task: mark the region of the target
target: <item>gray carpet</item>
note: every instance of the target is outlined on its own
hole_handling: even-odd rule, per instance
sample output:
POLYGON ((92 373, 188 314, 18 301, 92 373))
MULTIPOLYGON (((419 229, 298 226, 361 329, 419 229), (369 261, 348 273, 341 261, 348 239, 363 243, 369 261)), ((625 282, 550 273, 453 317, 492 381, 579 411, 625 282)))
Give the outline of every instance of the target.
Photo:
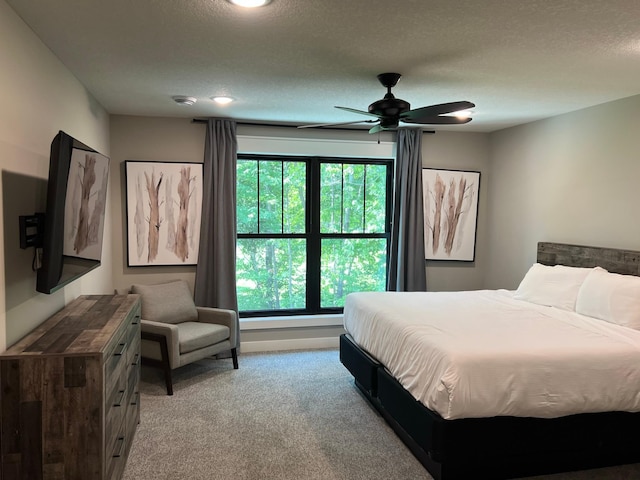
MULTIPOLYGON (((149 480, 178 479, 201 480, 235 479, 242 480, 315 480, 392 480, 432 479, 382 419, 359 394, 348 371, 340 364, 337 350, 240 355, 240 370, 232 370, 230 360, 205 360, 174 371, 174 396, 166 396, 162 377, 158 371, 143 368, 141 387, 141 418, 123 480, 149 480)), ((625 480, 640 479, 640 464, 611 468, 537 477, 536 480, 625 480)))

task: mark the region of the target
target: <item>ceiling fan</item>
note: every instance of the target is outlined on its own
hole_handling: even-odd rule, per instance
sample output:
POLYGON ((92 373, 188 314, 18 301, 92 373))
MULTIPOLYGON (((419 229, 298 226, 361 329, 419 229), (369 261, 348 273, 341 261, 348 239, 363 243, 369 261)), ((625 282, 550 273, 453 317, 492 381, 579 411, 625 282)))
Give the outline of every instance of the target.
POLYGON ((335 108, 376 118, 376 120, 371 119, 357 121, 308 125, 299 126, 298 128, 307 128, 342 125, 361 123, 377 123, 369 131, 369 133, 376 133, 381 131, 398 129, 399 122, 415 124, 446 125, 464 124, 470 122, 472 117, 449 115, 455 112, 465 111, 476 106, 472 102, 462 101, 439 104, 417 108, 412 110, 409 103, 394 96, 390 90, 399 82, 401 74, 395 73, 383 73, 376 76, 387 91, 386 95, 381 99, 370 104, 367 111, 359 110, 347 107, 336 106, 335 108))

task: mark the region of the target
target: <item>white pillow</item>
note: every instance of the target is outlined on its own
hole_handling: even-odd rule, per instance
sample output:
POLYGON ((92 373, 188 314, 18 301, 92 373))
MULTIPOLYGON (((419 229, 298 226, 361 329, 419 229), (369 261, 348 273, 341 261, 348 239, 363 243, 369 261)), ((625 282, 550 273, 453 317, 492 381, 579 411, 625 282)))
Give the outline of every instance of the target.
POLYGON ((586 278, 578 294, 576 306, 576 312, 585 315, 620 325, 640 330, 640 277, 610 273, 601 268, 596 268, 586 278))
POLYGON ((556 307, 565 310, 574 311, 579 290, 584 280, 593 268, 570 267, 561 265, 548 266, 536 263, 528 271, 514 294, 514 298, 541 305, 556 307))

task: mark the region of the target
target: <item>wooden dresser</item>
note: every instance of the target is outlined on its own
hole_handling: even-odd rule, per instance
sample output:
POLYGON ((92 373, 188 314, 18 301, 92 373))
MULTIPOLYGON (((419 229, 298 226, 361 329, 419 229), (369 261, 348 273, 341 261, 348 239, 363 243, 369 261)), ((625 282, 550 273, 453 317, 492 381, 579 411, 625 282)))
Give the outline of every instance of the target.
POLYGON ((1 460, 0 479, 5 480, 109 480, 121 478, 139 418, 140 338, 140 301, 138 295, 97 295, 79 297, 0 356, 0 440, 1 460))

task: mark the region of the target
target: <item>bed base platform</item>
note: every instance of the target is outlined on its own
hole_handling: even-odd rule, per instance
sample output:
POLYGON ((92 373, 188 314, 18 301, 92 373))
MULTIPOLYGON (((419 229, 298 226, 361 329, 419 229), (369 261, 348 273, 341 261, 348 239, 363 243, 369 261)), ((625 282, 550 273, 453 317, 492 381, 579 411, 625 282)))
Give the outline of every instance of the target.
POLYGON ((640 413, 612 412, 593 414, 581 414, 552 419, 513 417, 501 417, 446 420, 417 401, 389 373, 382 364, 358 346, 348 334, 340 336, 340 360, 354 377, 356 385, 423 465, 436 480, 456 480, 476 478, 506 479, 640 462, 640 413))

